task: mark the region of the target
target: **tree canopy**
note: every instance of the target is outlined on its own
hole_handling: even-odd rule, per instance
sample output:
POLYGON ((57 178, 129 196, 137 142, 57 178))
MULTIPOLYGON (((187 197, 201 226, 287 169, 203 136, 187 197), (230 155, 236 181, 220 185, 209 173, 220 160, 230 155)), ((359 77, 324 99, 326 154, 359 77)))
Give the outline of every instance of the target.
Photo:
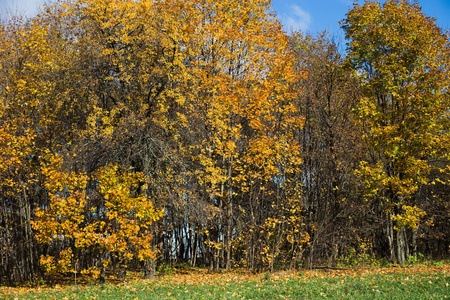
POLYGON ((326 32, 313 37, 299 32, 287 36, 267 0, 161 0, 69 0, 47 4, 34 19, 12 18, 0 28, 0 284, 22 282, 62 274, 87 274, 104 281, 110 273, 122 279, 127 270, 140 270, 144 277, 154 277, 158 267, 182 262, 209 267, 211 271, 236 267, 258 270, 364 263, 379 256, 404 264, 407 258, 421 251, 437 257, 448 255, 450 236, 448 225, 449 212, 449 36, 421 11, 417 3, 391 0, 382 5, 372 1, 354 5, 342 22, 348 44, 347 53, 340 53, 338 43, 329 38, 326 32))

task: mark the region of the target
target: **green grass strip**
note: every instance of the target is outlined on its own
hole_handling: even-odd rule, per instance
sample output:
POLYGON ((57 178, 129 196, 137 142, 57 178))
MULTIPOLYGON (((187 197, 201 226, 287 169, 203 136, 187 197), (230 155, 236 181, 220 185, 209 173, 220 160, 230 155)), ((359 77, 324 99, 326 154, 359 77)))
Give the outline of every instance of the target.
POLYGON ((245 281, 236 280, 212 285, 199 283, 197 284, 169 283, 161 280, 128 282, 117 285, 107 284, 102 285, 68 286, 56 289, 43 288, 23 293, 0 294, 0 298, 5 299, 391 299, 450 299, 450 275, 446 273, 432 273, 408 274, 400 273, 363 275, 342 277, 304 278, 297 276, 275 277, 266 275, 257 280, 245 281))

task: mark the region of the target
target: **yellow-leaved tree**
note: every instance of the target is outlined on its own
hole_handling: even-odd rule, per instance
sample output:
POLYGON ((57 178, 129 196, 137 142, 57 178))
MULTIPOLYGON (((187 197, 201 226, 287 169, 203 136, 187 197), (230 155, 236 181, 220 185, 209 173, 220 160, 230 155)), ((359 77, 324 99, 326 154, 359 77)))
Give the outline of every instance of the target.
POLYGON ((198 190, 192 197, 191 201, 199 201, 215 208, 210 216, 196 220, 194 226, 206 245, 211 269, 230 268, 236 264, 244 264, 251 268, 273 267, 273 263, 285 249, 298 251, 308 240, 303 231, 300 213, 302 209, 299 192, 300 148, 294 137, 303 124, 295 107, 290 101, 293 96, 290 85, 296 78, 291 67, 292 55, 287 48, 287 37, 270 9, 270 1, 217 1, 203 0, 194 2, 186 1, 187 7, 191 8, 187 30, 185 67, 190 76, 191 87, 186 92, 186 114, 189 120, 190 137, 197 144, 187 143, 184 148, 190 155, 194 167, 187 169, 186 176, 191 178, 198 190))
POLYGON ((348 12, 347 17, 342 23, 348 40, 348 62, 357 74, 363 89, 363 96, 360 100, 357 113, 366 132, 363 138, 371 152, 370 159, 362 162, 356 173, 364 180, 367 199, 378 201, 385 216, 385 235, 388 242, 391 260, 404 264, 409 254, 410 235, 414 245, 418 223, 426 213, 421 208, 421 199, 416 199, 414 195, 420 187, 428 184, 428 173, 434 168, 440 168, 434 162, 448 159, 449 151, 449 90, 450 46, 448 37, 435 23, 433 19, 424 15, 417 3, 404 0, 390 0, 383 4, 373 1, 367 1, 362 5, 356 5, 348 12), (413 231, 411 235, 407 234, 407 229, 413 231))
MULTIPOLYGON (((31 258, 22 258, 37 275, 37 265, 50 276, 60 272, 92 272, 104 280, 108 270, 122 276, 127 267, 141 268, 146 277, 155 276, 155 260, 162 256, 165 261, 190 260, 194 265, 197 255, 214 268, 230 268, 237 263, 254 268, 272 268, 277 260, 285 262, 297 260, 308 237, 304 230, 299 182, 301 159, 297 136, 303 123, 297 109, 290 101, 294 96, 291 83, 298 79, 292 68, 293 57, 286 36, 271 10, 269 0, 223 1, 161 0, 68 0, 45 5, 41 13, 28 21, 11 21, 9 27, 1 31, 1 71, 7 82, 1 86, 0 137, 3 165, 1 171, 2 203, 14 203, 15 220, 20 223, 25 247, 31 258)), ((12 254, 7 261, 15 261, 12 254)))
MULTIPOLYGON (((60 142, 68 152, 60 164, 51 163, 54 174, 60 174, 54 179, 43 174, 50 181, 45 187, 48 194, 48 202, 37 210, 33 225, 36 230, 39 241, 48 245, 48 251, 55 255, 45 254, 41 259, 45 270, 57 269, 57 257, 70 252, 73 256, 71 269, 92 271, 104 280, 106 271, 111 265, 119 277, 123 275, 128 262, 143 262, 144 274, 148 274, 149 265, 156 257, 156 250, 152 238, 156 230, 151 225, 162 216, 162 207, 157 208, 153 205, 168 194, 161 188, 171 173, 163 163, 158 167, 158 162, 167 156, 165 142, 166 135, 174 133, 177 126, 183 126, 183 116, 177 114, 172 118, 170 108, 182 104, 184 100, 177 91, 177 84, 182 85, 183 75, 181 71, 177 45, 179 30, 176 8, 171 3, 147 1, 80 1, 64 1, 55 6, 48 6, 35 21, 63 39, 62 53, 54 64, 56 69, 65 66, 61 75, 67 86, 54 91, 56 95, 73 99, 73 106, 64 108, 77 114, 77 128, 71 128, 72 138, 60 142), (69 173, 71 178, 83 177, 86 181, 83 187, 79 186, 80 191, 69 196, 85 200, 76 206, 67 205, 67 200, 62 200, 61 195, 71 188, 59 180, 69 173), (74 214, 82 213, 76 220, 66 217, 67 213, 59 208, 63 205, 74 214), (61 238, 65 241, 54 248, 55 240, 61 238), (72 226, 61 225, 64 219, 72 226)), ((52 151, 57 155, 61 151, 60 147, 52 151)), ((44 166, 49 163, 47 158, 43 157, 44 166)))

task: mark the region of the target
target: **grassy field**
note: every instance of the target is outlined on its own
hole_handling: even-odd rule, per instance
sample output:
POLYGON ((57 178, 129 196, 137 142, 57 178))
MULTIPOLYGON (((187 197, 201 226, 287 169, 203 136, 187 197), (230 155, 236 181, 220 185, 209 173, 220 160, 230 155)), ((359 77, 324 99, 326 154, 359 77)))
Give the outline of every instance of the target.
POLYGON ((440 266, 419 266, 404 268, 397 267, 348 270, 322 270, 254 274, 236 271, 218 274, 209 274, 206 270, 186 268, 172 274, 161 276, 154 280, 144 280, 130 279, 120 283, 112 284, 56 285, 51 287, 43 286, 35 288, 23 287, 18 288, 0 287, 0 299, 326 299, 443 299, 450 298, 450 263, 440 266))

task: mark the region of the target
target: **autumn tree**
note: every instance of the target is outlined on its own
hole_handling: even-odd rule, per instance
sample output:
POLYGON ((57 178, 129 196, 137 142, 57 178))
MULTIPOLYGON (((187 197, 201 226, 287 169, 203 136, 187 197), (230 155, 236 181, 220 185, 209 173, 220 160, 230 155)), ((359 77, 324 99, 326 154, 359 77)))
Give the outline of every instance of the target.
MULTIPOLYGON (((186 105, 190 131, 189 138, 195 141, 194 145, 187 143, 191 158, 187 174, 199 191, 191 194, 193 203, 201 203, 215 214, 195 225, 207 246, 208 260, 212 268, 229 268, 235 263, 243 262, 253 268, 255 257, 261 266, 271 266, 281 244, 289 234, 281 228, 287 225, 286 220, 280 220, 282 204, 276 218, 271 218, 272 210, 283 197, 287 199, 287 193, 282 196, 280 189, 283 181, 295 190, 295 182, 283 177, 299 173, 297 169, 300 163, 298 144, 290 144, 292 134, 303 124, 291 102, 288 82, 292 81, 293 75, 290 65, 291 55, 286 46, 287 40, 270 11, 270 1, 199 1, 192 15, 192 33, 187 41, 190 52, 186 59, 187 71, 192 74, 192 89, 187 91, 186 105), (252 238, 248 238, 248 224, 255 228, 251 230, 252 238), (278 232, 276 237, 270 237, 273 229, 278 232), (265 246, 260 237, 264 236, 265 246)), ((299 195, 290 194, 298 201, 299 195)))
POLYGON ((362 238, 368 230, 367 225, 362 232, 355 223, 367 216, 359 202, 358 184, 352 173, 364 153, 360 131, 354 123, 355 116, 353 110, 360 95, 359 84, 344 67, 344 56, 338 51, 339 43, 333 41, 326 31, 314 37, 297 32, 290 37, 290 46, 295 54, 294 66, 298 74, 307 74, 304 78, 295 82, 298 93, 294 102, 305 119, 303 127, 296 137, 301 142, 303 159, 302 170, 302 193, 311 240, 307 253, 306 263, 310 267, 326 259, 331 263, 335 263, 339 256, 344 255, 351 247, 358 248, 355 244, 357 238, 362 238))
POLYGON ((389 246, 389 255, 391 260, 404 264, 409 252, 409 243, 425 213, 420 199, 416 199, 414 195, 420 187, 429 183, 427 175, 435 167, 431 162, 436 159, 448 159, 449 135, 448 136, 449 51, 448 36, 435 24, 434 19, 425 16, 417 3, 403 0, 389 0, 382 5, 374 1, 367 1, 362 5, 355 4, 342 22, 348 41, 348 63, 360 80, 364 96, 360 99, 357 112, 361 123, 365 130, 364 140, 370 152, 370 158, 360 164, 357 173, 364 180, 366 200, 375 201, 380 205, 380 212, 384 217, 385 230, 384 234, 389 246))
POLYGON ((13 18, 0 31, 1 55, 1 93, 0 122, 3 136, 2 153, 3 168, 1 178, 2 192, 1 196, 4 237, 1 248, 6 249, 1 278, 11 282, 35 279, 39 274, 38 266, 39 254, 31 226, 35 207, 45 205, 47 200, 40 181, 40 162, 45 149, 52 151, 59 149, 73 137, 73 130, 76 126, 78 114, 78 102, 72 102, 71 97, 61 91, 69 92, 68 83, 60 80, 70 59, 66 59, 70 54, 65 51, 65 39, 63 35, 58 34, 58 22, 50 22, 13 18))
POLYGON ((415 5, 402 1, 388 1, 383 7, 371 2, 353 7, 344 23, 350 43, 347 61, 340 55, 337 45, 323 35, 312 37, 297 33, 288 38, 266 0, 157 0, 68 0, 46 5, 34 19, 13 18, 0 29, 0 283, 19 282, 62 273, 91 274, 103 281, 111 274, 123 279, 128 269, 140 270, 145 277, 155 277, 157 264, 187 263, 208 265, 212 271, 241 265, 255 271, 294 267, 305 260, 311 265, 326 259, 331 263, 361 241, 365 245, 379 237, 381 225, 384 234, 375 247, 386 244, 401 263, 410 246, 415 252, 418 226, 430 233, 433 221, 440 228, 433 237, 441 254, 447 230, 442 212, 449 208, 444 198, 448 187, 448 39, 415 5))
MULTIPOLYGON (((11 26, 2 32, 2 62, 6 83, 2 88, 2 143, 5 166, 2 180, 4 204, 14 203, 17 220, 23 220, 26 244, 34 252, 30 266, 37 273, 37 264, 48 274, 78 271, 92 272, 104 280, 106 271, 112 271, 119 275, 131 264, 154 276, 157 254, 168 261, 189 260, 194 264, 198 255, 215 268, 230 268, 235 264, 244 264, 252 268, 273 268, 276 261, 292 261, 298 258, 309 237, 303 230, 299 181, 301 161, 299 144, 294 137, 303 124, 298 110, 290 101, 293 94, 291 83, 296 77, 292 68, 292 54, 287 45, 287 38, 270 10, 270 1, 107 1, 81 0, 62 2, 45 6, 43 11, 28 23, 11 26), (11 187, 16 196, 7 196, 11 187)), ((6 231, 3 240, 9 246, 12 240, 6 231)), ((14 254, 7 260, 14 261, 14 254)))
POLYGON ((152 209, 152 204, 158 194, 154 192, 154 165, 139 163, 151 153, 158 153, 160 142, 157 135, 142 139, 145 146, 125 156, 123 152, 129 144, 142 145, 131 140, 143 132, 167 133, 171 124, 166 118, 169 105, 163 103, 177 103, 176 91, 170 90, 170 95, 163 93, 168 72, 159 68, 176 66, 173 45, 166 51, 165 40, 173 44, 171 35, 157 28, 161 23, 147 21, 158 13, 167 26, 170 20, 164 17, 169 8, 157 7, 152 2, 112 1, 99 6, 89 1, 76 1, 47 6, 37 17, 26 22, 12 20, 7 28, 2 28, 2 79, 2 129, 4 133, 4 160, 12 162, 10 168, 7 163, 2 176, 4 216, 11 214, 18 217, 4 219, 8 229, 16 222, 23 224, 15 229, 16 239, 11 239, 11 233, 5 231, 2 248, 11 250, 12 256, 7 255, 1 279, 7 274, 9 281, 21 281, 39 275, 37 268, 40 259, 43 270, 73 270, 79 258, 78 268, 103 268, 113 257, 138 258, 143 261, 154 260, 155 249, 149 250, 152 233, 148 225, 157 219, 161 209, 152 209), (107 204, 113 202, 129 202, 128 214, 116 210, 117 206, 107 204), (110 240, 103 243, 99 234, 106 238, 118 237, 119 246, 110 240), (15 242, 27 246, 26 251, 14 246, 15 242), (15 196, 6 191, 14 185, 15 196), (39 246, 33 236, 33 228, 38 238, 39 246), (14 161, 19 169, 13 172, 14 161), (27 267, 17 269, 16 263, 27 267), (14 259, 14 248, 19 249, 14 259), (134 207, 132 200, 140 202, 134 207), (23 258, 16 257, 22 252, 23 258))
MULTIPOLYGON (((91 210, 104 213, 87 213, 84 221, 95 230, 86 243, 77 243, 82 248, 88 248, 102 258, 94 266, 104 271, 103 265, 112 260, 112 267, 122 273, 128 262, 137 257, 143 261, 144 274, 154 277, 154 264, 156 249, 154 242, 157 230, 152 222, 158 219, 158 211, 162 211, 177 181, 175 166, 176 156, 169 151, 176 145, 175 135, 185 120, 177 111, 177 107, 185 101, 178 90, 184 86, 180 65, 179 40, 178 13, 180 9, 178 4, 165 2, 156 4, 151 1, 110 1, 98 3, 94 1, 75 1, 63 7, 68 18, 67 22, 68 32, 75 42, 71 46, 78 55, 74 58, 75 70, 86 88, 76 91, 77 98, 87 100, 87 110, 83 129, 77 132, 77 139, 72 145, 71 150, 79 155, 72 161, 89 175, 89 180, 86 188, 87 206, 91 210), (101 178, 108 181, 101 170, 107 170, 111 180, 116 176, 124 176, 129 172, 135 174, 135 179, 120 183, 120 189, 136 195, 128 199, 124 193, 116 202, 143 202, 154 203, 158 208, 153 210, 155 218, 148 216, 146 225, 134 222, 134 233, 128 232, 132 218, 139 219, 137 210, 130 208, 134 214, 118 216, 114 214, 115 207, 108 205, 107 192, 101 190, 101 178), (122 236, 122 246, 113 251, 98 241, 102 240, 94 237, 105 231, 107 236, 112 237, 118 234, 122 236), (132 247, 127 247, 132 236, 145 236, 149 239, 145 242, 152 250, 153 255, 140 256, 138 249, 141 245, 134 243, 132 247), (111 227, 99 225, 103 222, 117 224, 111 227)), ((93 261, 84 261, 83 268, 91 268, 93 261)))

